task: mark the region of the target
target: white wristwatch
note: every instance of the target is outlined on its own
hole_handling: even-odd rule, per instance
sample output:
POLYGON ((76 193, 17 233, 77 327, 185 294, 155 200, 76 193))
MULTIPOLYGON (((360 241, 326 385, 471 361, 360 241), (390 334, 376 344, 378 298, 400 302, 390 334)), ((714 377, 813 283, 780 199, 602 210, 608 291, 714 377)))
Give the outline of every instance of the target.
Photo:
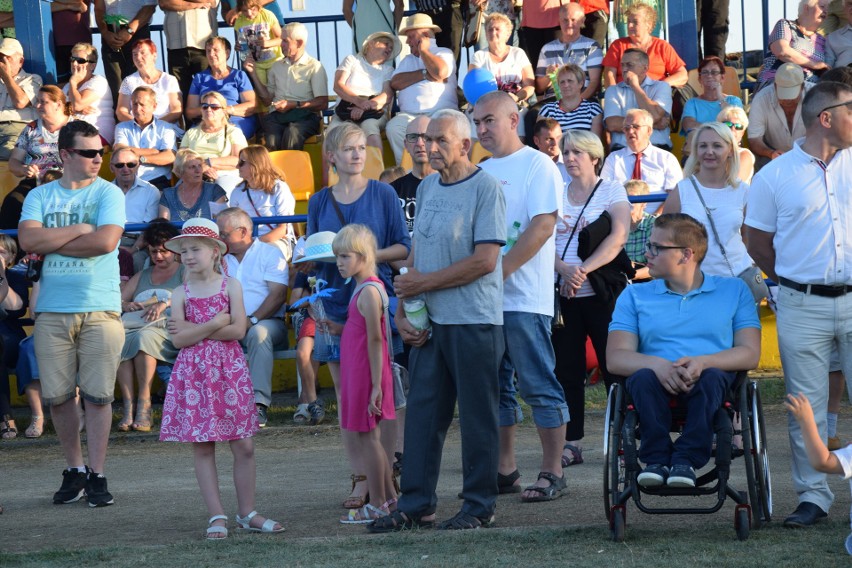
POLYGON ((249 320, 253 326, 258 324, 259 321, 257 317, 253 315, 249 315, 249 320))

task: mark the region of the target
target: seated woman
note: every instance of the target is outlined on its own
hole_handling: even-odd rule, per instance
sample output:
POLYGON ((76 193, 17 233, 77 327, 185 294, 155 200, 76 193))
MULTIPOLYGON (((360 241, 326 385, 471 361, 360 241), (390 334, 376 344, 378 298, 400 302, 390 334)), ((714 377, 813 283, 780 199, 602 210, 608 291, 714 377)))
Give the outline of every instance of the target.
POLYGON ((201 97, 209 92, 218 92, 224 97, 227 104, 225 110, 232 124, 240 129, 247 139, 255 135, 257 126, 255 93, 248 76, 244 71, 229 67, 227 63, 231 53, 231 44, 226 38, 217 36, 209 38, 205 45, 209 68, 195 75, 189 90, 185 113, 188 120, 195 121, 202 117, 201 97))
POLYGON ((0 209, 0 229, 16 229, 20 219, 23 202, 30 190, 43 181, 44 174, 51 169, 62 169, 62 163, 59 156, 58 143, 59 130, 69 121, 70 111, 64 94, 56 85, 45 85, 39 89, 35 105, 39 118, 26 126, 19 136, 16 146, 11 152, 8 164, 11 173, 24 179, 6 196, 0 209))
POLYGON ((71 74, 69 82, 62 88, 71 106, 73 120, 83 120, 96 126, 100 134, 109 145, 113 143, 115 124, 112 93, 105 77, 94 74, 98 59, 97 49, 93 45, 86 43, 79 43, 73 46, 71 54, 71 74))
POLYGON ((182 116, 182 104, 180 88, 175 77, 156 68, 157 46, 149 39, 143 39, 138 41, 132 52, 133 62, 138 71, 126 77, 122 82, 119 90, 118 103, 115 112, 116 116, 119 121, 133 120, 131 105, 131 95, 136 88, 144 85, 153 89, 157 95, 157 105, 154 112, 154 117, 168 122, 176 123, 182 116))
MULTIPOLYGON (((15 265, 18 249, 15 240, 6 234, 0 234, 0 279, 0 318, 0 396, 0 439, 14 439, 18 434, 15 422, 11 419, 10 392, 8 369, 15 367, 18 357, 18 344, 27 336, 19 320, 27 313, 28 283, 22 271, 11 269, 15 265)), ((31 405, 31 422, 25 433, 26 437, 31 438, 40 436, 43 429, 43 415, 40 398, 36 395, 37 406, 31 405)))
POLYGON ((125 341, 117 374, 117 378, 123 401, 123 416, 117 427, 119 431, 133 430, 146 432, 151 430, 151 387, 158 361, 173 364, 178 352, 170 340, 165 320, 170 303, 172 290, 182 284, 185 270, 177 255, 167 250, 162 244, 179 234, 179 230, 165 219, 155 219, 144 232, 143 237, 148 246, 151 266, 134 275, 122 291, 122 310, 124 314, 133 313, 141 314, 139 318, 128 318, 132 325, 125 324, 125 341), (138 385, 136 416, 134 421, 133 386, 134 376, 138 385))
POLYGON ((173 220, 185 220, 196 217, 202 217, 213 220, 210 203, 223 204, 227 202, 227 196, 224 190, 217 184, 204 181, 203 177, 204 167, 204 159, 196 152, 189 149, 180 149, 176 154, 173 171, 180 179, 175 187, 165 189, 160 200, 158 216, 163 218, 173 220))
MULTIPOLYGON (((272 162, 268 151, 263 145, 249 145, 240 152, 238 166, 241 177, 245 180, 230 196, 229 207, 239 207, 251 217, 285 216, 294 214, 296 201, 284 179, 285 175, 272 162)), ((289 263, 292 256, 292 251, 296 236, 290 223, 276 225, 264 224, 257 225, 258 240, 274 244, 280 248, 289 263)))
POLYGON ((382 149, 381 132, 388 120, 387 106, 393 100, 393 91, 390 86, 390 81, 393 70, 392 63, 401 50, 401 44, 397 37, 386 32, 376 32, 365 39, 360 53, 346 57, 336 71, 333 88, 340 99, 335 108, 335 114, 332 118, 329 130, 347 121, 358 123, 367 134, 367 145, 382 149))
POLYGON ((671 44, 664 40, 651 35, 657 20, 658 15, 654 8, 644 3, 630 5, 626 12, 628 37, 617 39, 609 46, 603 61, 605 85, 609 86, 622 81, 621 56, 629 48, 637 48, 648 54, 649 62, 648 77, 655 80, 668 82, 672 87, 681 87, 687 84, 688 76, 685 64, 671 44))
POLYGON ((759 89, 773 81, 777 70, 783 63, 793 63, 803 68, 806 81, 816 82, 820 73, 828 69, 826 39, 817 31, 827 16, 825 0, 800 0, 798 7, 798 17, 794 20, 781 19, 777 22, 768 39, 769 49, 765 56, 762 68, 758 75, 759 89))
POLYGON ((246 138, 240 129, 232 125, 226 112, 227 102, 219 92, 211 91, 201 96, 202 119, 199 125, 187 130, 181 142, 181 148, 191 149, 198 153, 205 161, 204 176, 205 180, 214 181, 229 194, 241 181, 237 167, 239 152, 247 146, 246 138))
POLYGON ((750 184, 755 168, 755 155, 747 148, 742 148, 742 141, 749 123, 747 114, 741 107, 727 107, 718 114, 716 120, 731 128, 734 138, 736 142, 739 156, 739 179, 750 184))
POLYGON ((557 79, 562 99, 547 103, 541 107, 538 117, 542 118, 549 117, 555 119, 559 124, 563 134, 572 129, 591 131, 603 140, 603 110, 598 102, 582 98, 582 92, 584 87, 585 73, 579 66, 570 63, 562 66, 557 73, 557 79))
POLYGON ((733 106, 743 108, 742 100, 737 96, 725 94, 722 90, 726 71, 723 61, 715 56, 708 56, 701 61, 698 66, 699 81, 702 87, 702 93, 692 98, 687 101, 682 114, 681 133, 687 134, 703 123, 716 121, 716 117, 724 107, 733 106))

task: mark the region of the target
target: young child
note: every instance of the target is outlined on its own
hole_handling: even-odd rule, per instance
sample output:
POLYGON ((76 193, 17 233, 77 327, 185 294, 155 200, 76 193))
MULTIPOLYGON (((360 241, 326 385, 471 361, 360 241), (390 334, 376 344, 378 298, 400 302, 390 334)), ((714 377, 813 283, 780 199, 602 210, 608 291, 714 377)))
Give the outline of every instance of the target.
MULTIPOLYGON (((324 401, 318 397, 317 375, 319 368, 319 362, 312 359, 316 326, 315 321, 310 315, 309 308, 305 307, 292 314, 293 326, 297 333, 296 356, 296 363, 301 381, 301 389, 297 409, 293 417, 294 423, 298 425, 316 425, 321 423, 325 416, 324 401)), ((291 304, 311 294, 311 279, 316 277, 316 270, 306 272, 300 269, 297 272, 289 299, 291 304)), ((304 264, 295 264, 297 268, 304 264)))
MULTIPOLYGON (((830 452, 822 441, 816 425, 812 408, 806 396, 801 393, 797 395, 788 394, 784 405, 800 425, 803 441, 812 467, 818 471, 843 475, 845 479, 849 479, 852 488, 852 445, 830 452)), ((852 533, 846 537, 845 547, 848 554, 852 555, 852 533)), ((852 518, 852 510, 849 517, 852 518)))
POLYGON ((160 441, 193 442, 196 477, 210 517, 206 534, 208 540, 224 539, 228 534, 227 523, 220 497, 215 459, 215 441, 229 441, 234 459, 234 477, 238 505, 237 524, 241 529, 269 533, 285 530, 278 522, 259 516, 255 510, 255 465, 253 437, 258 428, 251 380, 246 361, 238 340, 245 335, 247 321, 239 282, 222 274, 222 259, 227 250, 226 244, 220 239, 217 225, 204 217, 185 221, 181 234, 164 243, 165 248, 180 255, 187 272, 186 283, 173 291, 171 318, 167 321, 173 344, 180 349, 168 386, 163 412, 160 441))
MULTIPOLYGON (((631 207, 631 225, 627 243, 625 245, 625 250, 628 256, 633 263, 636 273, 633 282, 647 281, 651 278, 646 264, 645 247, 656 217, 646 212, 646 203, 634 203, 631 207)), ((648 184, 641 180, 629 180, 624 185, 626 191, 629 196, 648 195, 650 190, 648 184)))
POLYGON ((341 337, 340 420, 344 435, 354 436, 354 447, 365 467, 370 501, 359 509, 350 509, 348 516, 341 518, 340 522, 346 524, 369 524, 390 513, 390 509, 396 502, 391 469, 380 436, 380 421, 395 419, 393 386, 385 319, 387 299, 383 284, 376 274, 376 238, 367 226, 351 223, 339 231, 332 244, 339 272, 345 278, 353 278, 357 284, 349 304, 347 320, 341 337))

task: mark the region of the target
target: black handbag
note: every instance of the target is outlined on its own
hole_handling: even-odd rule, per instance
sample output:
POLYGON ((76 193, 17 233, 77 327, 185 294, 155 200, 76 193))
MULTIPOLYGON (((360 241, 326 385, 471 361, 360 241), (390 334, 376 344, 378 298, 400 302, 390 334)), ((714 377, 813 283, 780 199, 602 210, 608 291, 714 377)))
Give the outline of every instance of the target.
MULTIPOLYGON (((384 110, 372 110, 364 111, 360 119, 353 119, 351 116, 352 109, 355 108, 353 104, 344 100, 340 100, 335 107, 335 113, 338 118, 344 121, 350 121, 359 124, 365 120, 370 119, 380 119, 384 116, 385 112, 384 110)), ((374 97, 368 97, 371 99, 374 97)))
MULTIPOLYGON (((613 260, 593 271, 587 275, 588 280, 599 299, 606 304, 613 303, 635 275, 635 269, 623 247, 613 260)), ((591 256, 604 239, 610 234, 612 226, 612 220, 608 211, 604 211, 599 218, 585 227, 578 236, 578 257, 584 260, 591 256)))

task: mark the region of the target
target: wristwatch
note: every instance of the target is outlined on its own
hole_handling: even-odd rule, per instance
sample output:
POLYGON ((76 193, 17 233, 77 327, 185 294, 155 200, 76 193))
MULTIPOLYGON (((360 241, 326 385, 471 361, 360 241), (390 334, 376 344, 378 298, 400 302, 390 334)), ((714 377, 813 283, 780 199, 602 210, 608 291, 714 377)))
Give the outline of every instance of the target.
POLYGON ((144 156, 140 156, 139 159, 139 163, 142 164, 146 164, 148 161, 146 157, 144 156))
POLYGON ((428 80, 428 72, 426 69, 422 69, 421 71, 423 80, 428 80))
POLYGON ((253 326, 258 324, 259 321, 257 317, 253 315, 250 315, 248 319, 250 319, 249 320, 253 326))

